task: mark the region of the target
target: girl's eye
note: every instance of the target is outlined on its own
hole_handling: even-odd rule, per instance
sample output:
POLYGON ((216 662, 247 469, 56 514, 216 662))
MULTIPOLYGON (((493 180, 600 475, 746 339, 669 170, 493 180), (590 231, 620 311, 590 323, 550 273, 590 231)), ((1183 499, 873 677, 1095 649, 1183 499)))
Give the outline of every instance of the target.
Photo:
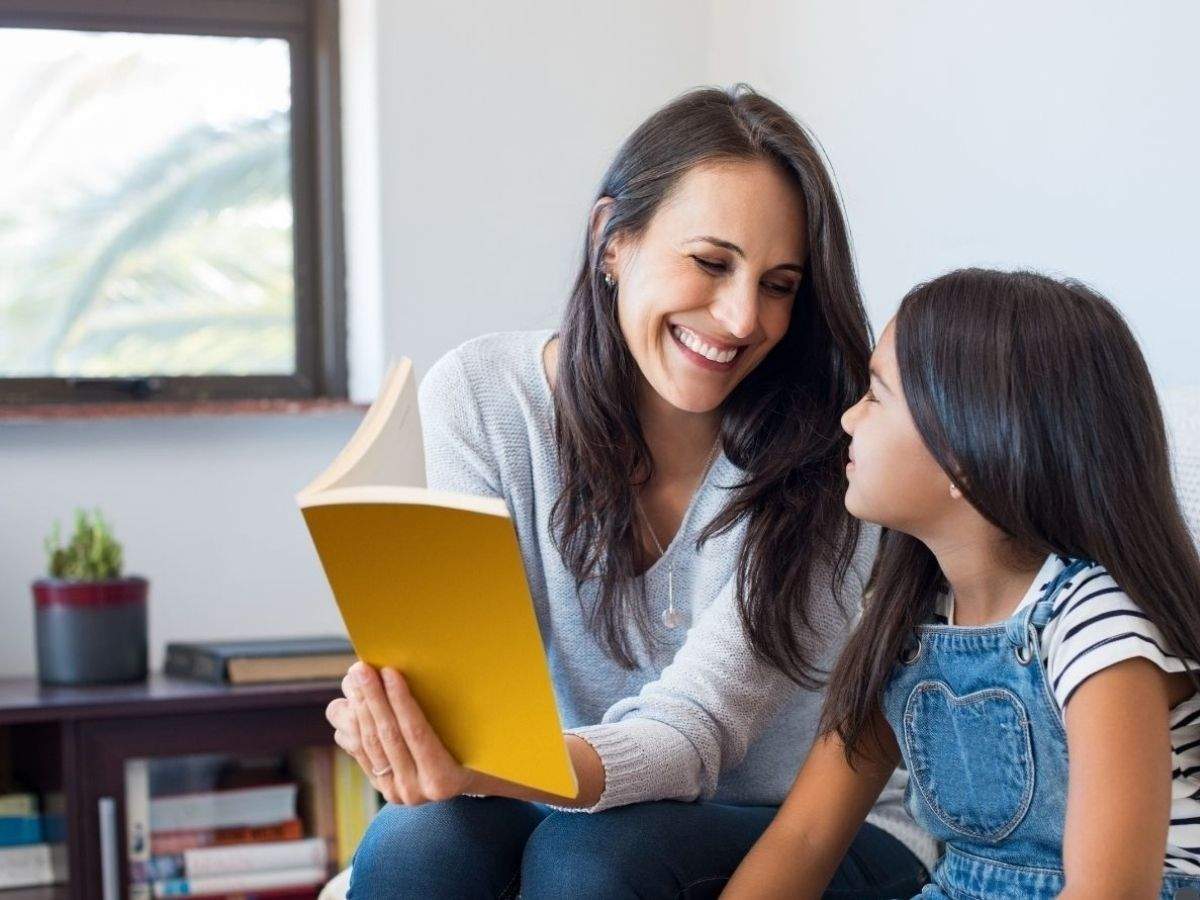
POLYGON ((779 296, 789 296, 796 290, 791 285, 781 284, 776 284, 768 283, 767 286, 769 290, 779 296))
POLYGON ((722 272, 726 270, 726 265, 722 262, 709 260, 696 256, 691 257, 704 269, 711 272, 722 272))

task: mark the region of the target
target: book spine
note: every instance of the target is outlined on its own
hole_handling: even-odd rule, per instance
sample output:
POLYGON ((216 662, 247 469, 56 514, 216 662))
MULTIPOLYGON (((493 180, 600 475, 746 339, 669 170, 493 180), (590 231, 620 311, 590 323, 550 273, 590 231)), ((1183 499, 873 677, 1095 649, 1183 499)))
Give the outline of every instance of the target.
POLYGON ((339 752, 334 755, 335 783, 335 806, 338 858, 338 866, 344 868, 349 865, 355 851, 365 832, 368 818, 365 800, 366 790, 370 786, 361 768, 355 760, 347 754, 339 752))
POLYGON ((134 759, 126 761, 125 774, 126 849, 129 871, 129 900, 148 900, 151 894, 148 868, 150 857, 150 816, 149 761, 145 759, 134 759))
POLYGON ((152 799, 150 803, 150 822, 153 831, 171 831, 185 829, 200 829, 250 825, 255 826, 273 824, 296 817, 297 785, 291 783, 257 788, 234 789, 164 797, 152 799))
POLYGON ((303 824, 299 818, 261 826, 242 826, 214 829, 199 829, 157 832, 151 835, 151 854, 155 856, 181 854, 188 850, 204 847, 301 839, 303 835, 303 824))
POLYGON ((194 894, 187 895, 193 900, 319 900, 319 893, 323 885, 319 883, 311 885, 304 885, 292 887, 244 890, 233 893, 221 893, 194 894))
POLYGON ((144 870, 146 877, 154 881, 183 878, 185 874, 185 859, 182 853, 166 855, 154 855, 148 860, 144 870))
POLYGON ((175 677, 208 681, 214 683, 224 683, 226 679, 224 660, 213 653, 202 648, 186 645, 172 644, 168 646, 164 666, 165 674, 175 677))
POLYGON ((328 859, 332 865, 338 860, 334 778, 334 755, 336 748, 331 746, 301 747, 289 756, 289 765, 301 784, 301 811, 310 835, 325 839, 328 859))
POLYGON ((13 793, 0 796, 0 816, 7 817, 22 817, 38 815, 39 810, 38 799, 36 795, 31 793, 13 793))
POLYGON ((49 885, 61 880, 61 875, 49 844, 35 844, 26 846, 6 848, 0 851, 0 888, 31 887, 49 885))
POLYGON ((319 867, 324 873, 328 862, 327 849, 324 841, 319 837, 300 840, 246 845, 235 845, 197 849, 184 854, 184 870, 189 878, 203 877, 242 872, 272 871, 319 867))
POLYGON ((211 894, 259 889, 310 886, 319 885, 324 879, 324 869, 320 867, 305 867, 296 869, 241 873, 211 877, 167 879, 154 882, 154 897, 186 896, 192 894, 211 894))
POLYGON ((0 846, 12 846, 38 844, 43 841, 43 831, 41 817, 34 816, 8 816, 0 817, 0 846))

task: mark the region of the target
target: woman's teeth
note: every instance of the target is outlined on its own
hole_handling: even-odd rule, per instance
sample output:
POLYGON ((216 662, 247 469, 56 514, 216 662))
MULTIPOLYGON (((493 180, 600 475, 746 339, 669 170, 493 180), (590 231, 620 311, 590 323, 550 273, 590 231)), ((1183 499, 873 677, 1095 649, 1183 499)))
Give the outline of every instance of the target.
POLYGON ((671 329, 678 340, 690 349, 706 358, 719 363, 727 363, 733 360, 741 348, 737 347, 726 350, 718 350, 708 345, 692 332, 675 324, 671 329))

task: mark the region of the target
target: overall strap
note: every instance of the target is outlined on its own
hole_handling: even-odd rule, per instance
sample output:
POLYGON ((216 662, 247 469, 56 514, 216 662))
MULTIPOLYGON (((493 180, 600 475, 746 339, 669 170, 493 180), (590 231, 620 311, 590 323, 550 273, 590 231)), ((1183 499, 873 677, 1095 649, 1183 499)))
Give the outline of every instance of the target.
POLYGON ((1031 633, 1035 629, 1039 633, 1049 620, 1053 612, 1055 600, 1077 574, 1095 565, 1092 561, 1085 559, 1077 559, 1070 562, 1051 582, 1046 585, 1040 598, 1026 607, 1020 615, 1012 617, 1006 625, 1006 633, 1011 643, 1017 647, 1029 650, 1031 633))

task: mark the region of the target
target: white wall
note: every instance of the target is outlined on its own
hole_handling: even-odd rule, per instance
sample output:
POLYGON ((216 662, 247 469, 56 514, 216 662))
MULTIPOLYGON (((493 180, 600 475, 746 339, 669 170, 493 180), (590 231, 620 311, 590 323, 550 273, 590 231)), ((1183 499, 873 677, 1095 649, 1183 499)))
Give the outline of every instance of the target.
MULTIPOLYGON (((344 0, 347 39, 342 56, 348 83, 360 88, 347 105, 346 192, 356 207, 348 228, 351 302, 352 383, 358 396, 372 395, 384 353, 411 355, 422 373, 446 348, 486 330, 552 325, 580 250, 588 200, 616 144, 650 109, 701 80, 706 63, 706 15, 686 0, 622 1, 588 7, 548 2, 410 4, 387 0, 344 0), (377 163, 383 184, 372 186, 377 163), (361 98, 374 92, 378 108, 361 98)), ((30 673, 34 667, 30 582, 43 573, 42 539, 56 516, 68 530, 74 505, 101 505, 126 547, 127 571, 151 578, 151 665, 158 666, 167 640, 325 633, 341 630, 335 608, 292 496, 329 461, 354 430, 359 416, 343 413, 305 416, 213 417, 0 425, 0 675, 30 673)))
POLYGON ((707 7, 689 0, 613 0, 600 4, 507 0, 503 2, 380 3, 380 47, 384 281, 390 352, 410 355, 421 373, 444 351, 469 337, 491 331, 555 325, 579 262, 588 209, 603 172, 624 136, 660 104, 706 79, 707 7))
POLYGON ((846 202, 867 302, 876 326, 882 326, 906 290, 919 281, 960 265, 1026 266, 1081 278, 1108 295, 1130 320, 1162 388, 1200 383, 1200 293, 1190 270, 1200 244, 1195 212, 1200 208, 1200 56, 1195 51, 1200 5, 1176 0, 994 3, 981 0, 919 0, 898 4, 858 0, 792 2, 715 0, 709 76, 717 81, 747 80, 778 100, 813 128, 832 160, 846 202))

